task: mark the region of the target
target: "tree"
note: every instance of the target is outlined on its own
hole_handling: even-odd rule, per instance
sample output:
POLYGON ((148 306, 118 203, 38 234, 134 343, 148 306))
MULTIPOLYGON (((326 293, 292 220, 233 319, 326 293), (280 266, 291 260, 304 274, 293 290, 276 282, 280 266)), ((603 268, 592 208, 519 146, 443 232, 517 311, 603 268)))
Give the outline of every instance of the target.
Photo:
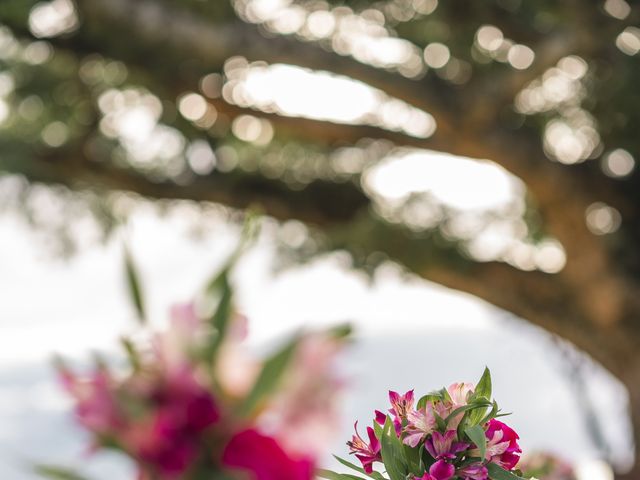
MULTIPOLYGON (((29 186, 47 184, 103 200, 112 192, 131 192, 156 200, 184 199, 244 209, 256 204, 276 220, 301 220, 311 229, 317 251, 344 249, 352 254, 355 264, 370 268, 388 257, 419 276, 480 297, 570 341, 596 359, 628 387, 636 439, 640 437, 640 258, 636 246, 640 237, 640 177, 632 167, 640 146, 635 128, 640 119, 639 66, 640 32, 636 27, 640 12, 623 0, 550 2, 431 0, 330 1, 90 0, 39 2, 32 0, 4 0, 0 5, 0 92, 6 117, 0 128, 0 170, 25 177, 29 186), (407 221, 407 208, 422 210, 438 203, 427 196, 412 197, 393 211, 383 209, 363 180, 368 168, 390 152, 416 148, 497 162, 526 186, 526 206, 515 219, 525 226, 522 242, 533 247, 549 237, 561 243, 566 258, 561 268, 548 268, 502 255, 479 259, 469 249, 470 238, 450 230, 457 213, 438 204, 437 221, 426 224, 407 221), (260 72, 278 63, 349 77, 376 89, 375 95, 392 113, 346 121, 298 117, 274 102, 249 96, 243 86, 249 72, 260 72), (144 146, 131 137, 119 111, 142 105, 146 113, 132 124, 155 129, 153 141, 144 146)), ((100 216, 112 218, 108 202, 100 202, 100 216)), ((638 466, 627 477, 640 478, 638 466)))

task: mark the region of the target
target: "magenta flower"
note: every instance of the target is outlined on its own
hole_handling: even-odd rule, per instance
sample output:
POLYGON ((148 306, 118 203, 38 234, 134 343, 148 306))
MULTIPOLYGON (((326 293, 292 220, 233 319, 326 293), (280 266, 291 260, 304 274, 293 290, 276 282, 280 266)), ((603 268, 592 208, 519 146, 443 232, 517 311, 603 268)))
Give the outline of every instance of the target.
POLYGON ((414 398, 414 391, 411 390, 402 395, 394 391, 389 391, 389 397, 392 407, 389 411, 393 417, 393 421, 397 436, 400 436, 402 429, 403 420, 407 418, 408 413, 413 410, 414 398))
POLYGON ((350 449, 350 454, 354 454, 361 462, 366 473, 372 473, 373 470, 372 463, 382 461, 381 452, 381 446, 380 442, 375 435, 373 428, 367 426, 367 432, 370 443, 366 443, 359 434, 357 430, 357 421, 354 426, 356 433, 347 444, 350 449))
POLYGON ((474 463, 458 470, 456 474, 464 480, 488 480, 488 472, 486 467, 480 463, 474 463))
POLYGON ((126 427, 115 433, 116 437, 127 450, 133 453, 142 464, 156 472, 159 478, 173 478, 181 475, 189 469, 199 454, 204 432, 220 420, 220 412, 216 402, 209 392, 197 383, 190 372, 185 370, 171 377, 155 379, 154 383, 147 385, 136 377, 131 379, 126 396, 136 392, 145 400, 144 408, 148 411, 140 418, 130 418, 126 427))
POLYGON ((387 415, 379 410, 375 410, 375 422, 382 426, 386 423, 387 415))
POLYGON ((443 460, 438 460, 429 468, 429 472, 425 474, 422 478, 424 480, 449 480, 454 476, 455 472, 455 467, 451 464, 443 460))
POLYGON ((455 468, 452 464, 448 463, 444 460, 439 460, 430 467, 429 472, 435 480, 448 480, 454 476, 455 472, 455 468))
POLYGON ((488 440, 485 459, 498 465, 507 470, 512 470, 517 464, 520 458, 521 449, 517 442, 519 437, 515 431, 505 424, 497 420, 493 419, 488 422, 488 427, 485 433, 488 440))
POLYGON ((403 440, 403 443, 413 448, 415 448, 425 437, 433 432, 436 428, 437 424, 432 404, 429 401, 422 409, 410 411, 407 416, 408 425, 405 428, 405 436, 403 440))
POLYGON ((313 476, 313 462, 308 458, 292 458, 278 443, 274 438, 263 435, 254 429, 248 429, 235 434, 225 448, 222 455, 222 462, 224 466, 234 469, 246 470, 252 480, 311 480, 313 476))
POLYGON ((465 450, 470 446, 468 443, 460 442, 454 442, 457 437, 457 432, 454 430, 448 430, 444 435, 437 431, 434 431, 432 435, 425 440, 425 447, 431 456, 436 459, 453 459, 459 453, 465 450))

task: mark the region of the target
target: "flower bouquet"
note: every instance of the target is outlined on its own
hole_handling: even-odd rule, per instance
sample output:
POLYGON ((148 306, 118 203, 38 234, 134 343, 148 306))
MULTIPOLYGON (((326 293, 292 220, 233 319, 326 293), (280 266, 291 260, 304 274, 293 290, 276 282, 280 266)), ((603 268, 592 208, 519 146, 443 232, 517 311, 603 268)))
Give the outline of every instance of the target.
MULTIPOLYGON (((246 331, 246 321, 232 308, 232 290, 228 281, 229 264, 212 281, 197 301, 172 308, 169 328, 160 334, 145 327, 140 335, 122 341, 128 359, 126 368, 120 370, 108 367, 105 361, 98 361, 90 372, 79 376, 61 361, 58 368, 63 386, 74 399, 76 419, 92 436, 91 450, 114 449, 129 457, 136 464, 138 480, 309 480, 315 476, 316 460, 326 447, 327 438, 336 428, 336 393, 341 383, 331 364, 348 332, 348 327, 339 327, 329 331, 297 335, 264 361, 258 361, 241 348, 240 343, 246 331)), ((144 305, 137 275, 129 259, 127 265, 129 283, 140 317, 144 319, 144 305)), ((68 469, 42 465, 37 468, 42 475, 57 479, 79 480, 86 478, 68 469)))
POLYGON ((373 425, 366 428, 366 440, 358 432, 356 421, 356 432, 351 441, 347 442, 350 452, 360 461, 361 467, 337 456, 338 461, 358 474, 343 474, 323 469, 318 475, 329 480, 358 480, 364 476, 377 480, 517 480, 520 472, 515 470, 521 451, 516 432, 497 418, 502 416, 496 402, 491 399, 491 375, 486 368, 477 386, 467 383, 458 383, 423 396, 416 402, 413 390, 401 395, 395 392, 389 392, 391 407, 387 412, 376 411, 373 425))

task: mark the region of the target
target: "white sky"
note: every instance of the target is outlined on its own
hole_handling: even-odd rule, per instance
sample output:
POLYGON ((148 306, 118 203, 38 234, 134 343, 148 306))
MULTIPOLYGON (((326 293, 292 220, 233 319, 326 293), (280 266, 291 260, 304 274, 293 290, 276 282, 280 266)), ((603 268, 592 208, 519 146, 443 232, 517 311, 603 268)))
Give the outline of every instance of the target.
MULTIPOLYGON (((273 277, 270 271, 271 245, 265 238, 241 263, 236 274, 240 306, 251 320, 250 345, 262 346, 301 325, 316 327, 350 319, 356 328, 355 342, 345 361, 345 373, 353 382, 345 401, 342 431, 333 450, 336 454, 347 454, 343 443, 349 436, 354 419, 367 423, 374 408, 385 408, 387 389, 427 391, 457 381, 475 381, 486 364, 493 370, 496 396, 505 410, 515 412, 509 421, 521 435, 524 449, 552 449, 580 463, 596 456, 576 409, 576 399, 560 374, 562 362, 546 335, 472 298, 420 280, 402 280, 391 267, 370 285, 362 275, 344 269, 339 258, 320 260, 273 277)), ((33 460, 82 465, 97 480, 126 475, 127 464, 113 455, 101 455, 87 462, 83 455, 83 435, 70 422, 67 401, 55 385, 49 363, 53 351, 74 358, 83 358, 92 349, 109 351, 117 337, 134 326, 122 281, 121 249, 118 241, 85 249, 67 262, 50 258, 37 238, 16 215, 8 213, 0 217, 0 471, 10 472, 13 480, 36 479, 24 470, 24 461, 33 460)), ((184 211, 160 218, 148 207, 141 207, 133 218, 129 233, 132 249, 144 279, 153 318, 160 323, 169 304, 189 299, 233 247, 234 236, 229 228, 221 224, 197 241, 186 235, 191 223, 184 211)), ((620 419, 625 406, 620 386, 596 369, 591 380, 598 391, 594 399, 608 408, 602 409, 609 436, 623 458, 628 450, 627 427, 620 419)))

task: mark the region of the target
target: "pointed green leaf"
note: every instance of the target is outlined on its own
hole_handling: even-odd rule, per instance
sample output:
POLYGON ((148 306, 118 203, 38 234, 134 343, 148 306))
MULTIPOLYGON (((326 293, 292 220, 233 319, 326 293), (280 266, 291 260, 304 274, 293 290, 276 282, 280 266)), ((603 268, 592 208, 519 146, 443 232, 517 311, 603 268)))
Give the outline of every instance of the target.
POLYGON ((293 340, 289 342, 266 361, 263 366, 262 370, 253 386, 251 390, 240 407, 240 413, 246 415, 250 413, 267 397, 275 390, 293 355, 300 340, 297 335, 293 340))
POLYGON ((139 370, 141 365, 140 360, 140 355, 131 339, 123 336, 120 340, 123 347, 127 355, 131 368, 135 371, 139 370))
POLYGON ((82 476, 67 468, 50 465, 37 465, 34 472, 43 477, 53 480, 88 480, 87 477, 82 476))
POLYGON ((219 276, 217 287, 219 297, 215 310, 209 320, 211 326, 214 334, 211 338, 207 353, 209 357, 214 357, 220 344, 224 341, 233 312, 233 291, 228 278, 228 272, 224 271, 219 276))
POLYGON ((378 480, 386 480, 383 475, 378 472, 374 471, 369 474, 365 472, 363 468, 352 463, 340 457, 333 455, 334 458, 343 465, 365 475, 369 476, 371 478, 378 480))
POLYGON ((494 463, 490 463, 486 465, 489 473, 489 478, 493 480, 524 480, 523 478, 518 476, 511 472, 505 470, 498 465, 494 463))
POLYGON ((483 428, 478 425, 474 425, 464 430, 469 439, 476 445, 479 450, 480 454, 480 458, 484 460, 486 451, 486 437, 483 428))
POLYGON ((431 402, 442 401, 442 397, 439 392, 433 392, 428 394, 427 394, 420 398, 417 403, 417 409, 421 409, 425 407, 427 403, 427 402, 431 402))
POLYGON ((140 323, 143 324, 146 322, 145 306, 145 302, 143 297, 142 288, 138 272, 132 257, 128 248, 125 245, 124 250, 124 255, 125 267, 126 281, 132 302, 137 312, 140 323))
POLYGON ((391 480, 404 480, 409 472, 405 460, 403 446, 400 439, 397 437, 393 423, 388 415, 385 423, 381 440, 381 452, 384 465, 387 473, 391 480))
POLYGON ((489 400, 491 399, 492 391, 492 384, 490 370, 486 366, 482 375, 475 388, 473 396, 476 398, 479 398, 483 397, 489 400))
POLYGON ((479 409, 483 409, 483 413, 485 412, 487 407, 492 405, 487 401, 478 401, 465 405, 454 410, 444 419, 445 424, 448 424, 450 420, 457 416, 459 414, 471 410, 479 409))
POLYGON ((479 425, 483 425, 489 421, 490 420, 497 417, 499 412, 499 409, 496 401, 494 400, 492 403, 492 407, 489 413, 487 413, 485 417, 479 422, 479 425))
MULTIPOLYGON (((490 371, 486 366, 483 374, 476 386, 474 392, 469 400, 478 400, 483 399, 491 402, 492 388, 492 384, 490 371)), ((471 425, 480 424, 487 413, 487 409, 480 409, 472 412, 469 416, 469 422, 471 425)))
POLYGON ((319 469, 316 473, 319 478, 323 478, 329 480, 363 480, 362 478, 354 475, 348 474, 343 474, 335 472, 325 469, 319 469))

